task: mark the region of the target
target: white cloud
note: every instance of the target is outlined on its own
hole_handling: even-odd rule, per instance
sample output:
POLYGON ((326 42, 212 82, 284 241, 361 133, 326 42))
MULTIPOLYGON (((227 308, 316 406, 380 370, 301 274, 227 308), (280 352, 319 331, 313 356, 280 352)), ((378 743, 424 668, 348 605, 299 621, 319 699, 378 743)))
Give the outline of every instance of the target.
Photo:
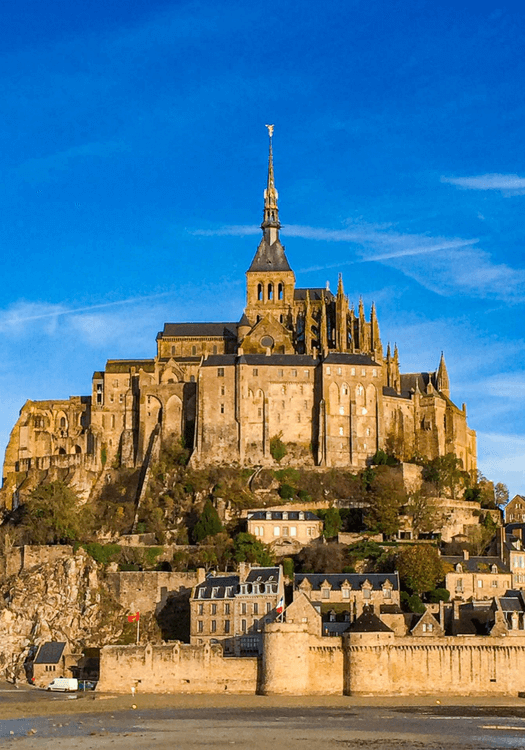
POLYGON ((481 472, 496 482, 501 481, 507 484, 511 498, 517 493, 523 494, 525 490, 525 437, 520 435, 499 433, 481 432, 477 435, 478 440, 479 466, 481 472))
POLYGON ((441 182, 451 184, 464 189, 483 190, 496 190, 508 195, 521 195, 525 194, 525 179, 515 174, 503 174, 493 173, 484 175, 456 178, 441 176, 441 182))

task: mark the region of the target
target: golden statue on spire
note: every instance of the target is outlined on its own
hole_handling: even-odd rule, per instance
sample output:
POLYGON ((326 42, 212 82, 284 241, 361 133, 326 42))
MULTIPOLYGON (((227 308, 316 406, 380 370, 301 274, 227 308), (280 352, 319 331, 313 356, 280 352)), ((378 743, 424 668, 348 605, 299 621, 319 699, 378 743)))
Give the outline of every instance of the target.
POLYGON ((273 124, 266 124, 265 126, 267 127, 270 139, 273 136, 274 126, 273 124))

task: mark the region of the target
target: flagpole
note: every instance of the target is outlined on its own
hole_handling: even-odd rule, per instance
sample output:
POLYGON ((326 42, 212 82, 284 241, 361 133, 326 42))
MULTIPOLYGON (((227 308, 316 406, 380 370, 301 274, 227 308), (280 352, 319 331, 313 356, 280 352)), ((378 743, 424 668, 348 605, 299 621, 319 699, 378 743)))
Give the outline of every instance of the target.
POLYGON ((139 640, 140 624, 140 617, 137 617, 137 645, 139 644, 139 640))

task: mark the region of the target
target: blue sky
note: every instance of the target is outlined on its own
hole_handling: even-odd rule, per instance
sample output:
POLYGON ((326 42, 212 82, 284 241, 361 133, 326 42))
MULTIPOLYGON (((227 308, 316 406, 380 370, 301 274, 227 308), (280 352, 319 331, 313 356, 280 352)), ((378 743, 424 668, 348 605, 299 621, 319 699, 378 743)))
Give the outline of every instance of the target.
POLYGON ((0 127, 2 282, 0 293, 0 446, 4 446, 24 400, 89 394, 91 374, 110 357, 151 357, 155 351, 155 336, 166 321, 239 319, 244 302, 244 275, 258 243, 267 155, 266 123, 275 123, 274 150, 284 243, 299 286, 336 285, 339 270, 351 300, 376 301, 383 340, 398 343, 403 371, 435 369, 444 349, 455 403, 467 402, 470 425, 478 431, 479 468, 494 481, 506 481, 512 493, 525 492, 525 334, 523 329, 525 284, 525 157, 524 152, 525 8, 521 2, 395 0, 256 3, 93 0, 83 3, 21 1, 3 9, 0 67, 0 127))

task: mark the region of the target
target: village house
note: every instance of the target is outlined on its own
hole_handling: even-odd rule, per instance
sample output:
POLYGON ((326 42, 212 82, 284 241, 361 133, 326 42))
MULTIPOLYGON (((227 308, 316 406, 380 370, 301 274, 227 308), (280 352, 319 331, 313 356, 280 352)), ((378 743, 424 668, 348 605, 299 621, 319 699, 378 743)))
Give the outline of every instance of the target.
POLYGON ((193 589, 190 601, 190 644, 221 644, 225 654, 237 655, 260 654, 262 644, 261 633, 263 624, 274 621, 280 611, 284 610, 284 581, 281 566, 249 568, 246 564, 241 564, 239 574, 212 575, 193 589))
POLYGON ((510 570, 512 575, 512 589, 525 589, 525 549, 523 544, 525 529, 525 524, 521 523, 511 523, 500 529, 500 552, 503 560, 510 570))
POLYGON ((451 597, 465 601, 472 598, 479 600, 488 599, 498 596, 503 596, 505 592, 513 587, 513 578, 509 566, 497 556, 470 556, 468 550, 463 550, 463 556, 443 556, 442 561, 449 567, 454 568, 445 574, 445 587, 450 593, 451 597))
POLYGON ((518 523, 525 524, 525 497, 521 495, 517 494, 508 502, 504 509, 505 521, 506 524, 513 523, 518 523))
POLYGON ((72 654, 66 642, 45 642, 39 648, 32 666, 33 671, 32 675, 34 684, 40 687, 45 687, 56 677, 71 677, 75 676, 78 658, 72 654))
POLYGON ((360 574, 347 573, 335 574, 299 574, 294 576, 294 598, 301 592, 320 610, 322 615, 331 611, 343 613, 343 621, 347 617, 346 622, 353 622, 361 615, 365 606, 370 607, 378 614, 382 605, 387 604, 400 605, 400 589, 398 572, 381 574, 374 573, 360 574))
POLYGON ((247 518, 247 531, 252 534, 259 540, 271 546, 274 551, 283 554, 294 554, 313 541, 322 536, 323 524, 320 518, 310 511, 276 510, 249 510, 247 518))

